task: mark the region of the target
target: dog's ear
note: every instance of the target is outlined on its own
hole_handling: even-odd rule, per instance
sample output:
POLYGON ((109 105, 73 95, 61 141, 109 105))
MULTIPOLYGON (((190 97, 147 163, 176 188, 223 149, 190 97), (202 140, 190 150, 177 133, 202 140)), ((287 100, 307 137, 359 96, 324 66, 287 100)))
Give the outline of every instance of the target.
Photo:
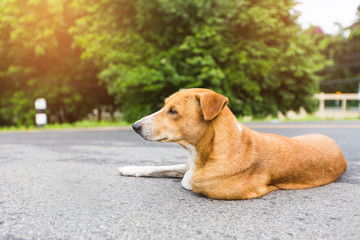
POLYGON ((204 93, 199 93, 195 96, 199 99, 200 103, 200 106, 203 113, 204 118, 206 121, 214 119, 221 111, 226 105, 228 102, 228 98, 220 94, 213 92, 208 92, 204 93))

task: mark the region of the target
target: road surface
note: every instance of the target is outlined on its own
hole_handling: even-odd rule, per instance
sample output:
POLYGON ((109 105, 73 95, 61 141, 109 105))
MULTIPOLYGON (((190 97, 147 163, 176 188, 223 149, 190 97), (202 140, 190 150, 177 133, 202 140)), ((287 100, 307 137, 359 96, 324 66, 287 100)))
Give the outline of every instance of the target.
POLYGON ((334 183, 317 188, 302 190, 276 191, 258 199, 233 201, 212 200, 181 188, 180 179, 141 178, 121 177, 116 168, 127 165, 159 165, 184 163, 187 153, 175 144, 153 143, 145 141, 129 129, 102 129, 93 130, 14 132, 0 133, 0 239, 359 239, 360 233, 360 121, 346 122, 306 124, 302 123, 288 124, 249 124, 249 126, 261 132, 271 132, 286 136, 292 136, 312 132, 323 133, 335 139, 342 149, 348 162, 348 170, 334 183))

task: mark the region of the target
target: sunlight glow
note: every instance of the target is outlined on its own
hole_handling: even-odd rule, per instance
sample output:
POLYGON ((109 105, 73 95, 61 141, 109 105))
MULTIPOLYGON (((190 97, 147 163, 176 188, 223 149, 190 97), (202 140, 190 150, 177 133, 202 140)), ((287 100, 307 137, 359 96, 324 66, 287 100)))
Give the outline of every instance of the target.
POLYGON ((298 3, 295 9, 301 13, 298 22, 304 27, 302 28, 307 28, 311 25, 320 26, 324 32, 330 34, 335 34, 339 32, 340 28, 336 23, 340 24, 342 28, 348 27, 353 24, 357 17, 356 14, 357 8, 360 4, 360 0, 297 0, 298 3))

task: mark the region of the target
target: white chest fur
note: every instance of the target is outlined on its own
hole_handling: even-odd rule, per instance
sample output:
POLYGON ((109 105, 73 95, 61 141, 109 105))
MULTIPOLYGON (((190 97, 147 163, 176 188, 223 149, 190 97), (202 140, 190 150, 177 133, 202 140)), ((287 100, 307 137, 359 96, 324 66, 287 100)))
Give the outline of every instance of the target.
MULTIPOLYGON (((190 145, 187 145, 185 146, 189 153, 190 154, 186 164, 187 166, 187 170, 181 182, 182 185, 185 189, 192 190, 191 184, 190 183, 195 166, 196 150, 194 146, 190 145)), ((237 125, 239 131, 242 132, 242 128, 240 124, 236 121, 237 125)))
POLYGON ((182 185, 185 189, 192 190, 192 188, 190 182, 193 172, 195 168, 196 148, 192 146, 186 146, 186 147, 189 152, 189 157, 187 161, 187 170, 181 182, 182 185))
POLYGON ((240 124, 237 122, 237 126, 240 132, 242 132, 242 128, 240 124))

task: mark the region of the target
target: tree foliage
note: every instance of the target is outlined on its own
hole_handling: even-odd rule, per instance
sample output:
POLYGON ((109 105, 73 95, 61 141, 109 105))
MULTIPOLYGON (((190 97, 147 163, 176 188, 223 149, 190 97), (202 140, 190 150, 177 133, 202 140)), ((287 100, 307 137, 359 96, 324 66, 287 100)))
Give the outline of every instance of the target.
POLYGON ((76 4, 83 17, 77 19, 76 26, 71 29, 76 44, 84 50, 82 55, 84 59, 95 59, 102 70, 99 76, 107 85, 110 92, 115 94, 123 112, 130 121, 158 109, 162 101, 161 97, 165 97, 181 88, 201 87, 210 88, 226 95, 230 98, 230 106, 236 114, 264 116, 268 114, 275 114, 279 111, 297 110, 302 106, 310 112, 313 108, 312 96, 318 89, 318 78, 315 73, 325 66, 325 61, 310 35, 302 31, 296 23, 296 15, 291 10, 294 5, 293 1, 286 0, 278 1, 263 0, 255 1, 245 0, 241 1, 227 0, 197 0, 191 1, 175 0, 129 1, 123 0, 113 1, 95 1, 75 0, 76 4))
POLYGON ((295 4, 293 0, 134 0, 56 0, 3 0, 0 4, 0 61, 0 124, 10 123, 22 124, 32 121, 32 102, 37 97, 45 97, 49 103, 49 113, 54 117, 54 121, 76 121, 100 104, 112 104, 112 95, 127 120, 131 121, 160 108, 165 97, 182 88, 201 87, 210 88, 229 97, 231 109, 238 115, 249 115, 262 116, 304 108, 310 112, 314 106, 312 96, 318 89, 319 78, 315 73, 328 64, 320 52, 321 47, 312 35, 302 30, 296 22, 297 14, 292 9, 295 4))
POLYGON ((73 38, 67 31, 74 23, 76 17, 70 8, 71 1, 67 0, 52 1, 48 0, 14 0, 10 1, 2 1, 0 8, 0 55, 2 60, 0 64, 0 91, 1 95, 0 102, 0 123, 5 124, 29 125, 33 124, 34 114, 34 100, 38 97, 45 97, 48 102, 48 112, 51 117, 50 121, 66 121, 71 122, 82 118, 101 102, 101 100, 107 98, 105 87, 99 86, 97 76, 98 70, 91 60, 80 60, 81 50, 72 46, 73 38))
POLYGON ((360 79, 360 4, 358 10, 358 19, 351 26, 341 29, 340 33, 335 36, 322 36, 321 38, 327 42, 327 47, 323 51, 324 55, 328 58, 333 60, 333 64, 322 71, 319 74, 324 81, 320 91, 329 92, 334 92, 338 91, 350 93, 354 93, 360 91, 358 90, 359 82, 350 80, 360 79), (328 84, 327 80, 334 80, 335 84, 328 84))

